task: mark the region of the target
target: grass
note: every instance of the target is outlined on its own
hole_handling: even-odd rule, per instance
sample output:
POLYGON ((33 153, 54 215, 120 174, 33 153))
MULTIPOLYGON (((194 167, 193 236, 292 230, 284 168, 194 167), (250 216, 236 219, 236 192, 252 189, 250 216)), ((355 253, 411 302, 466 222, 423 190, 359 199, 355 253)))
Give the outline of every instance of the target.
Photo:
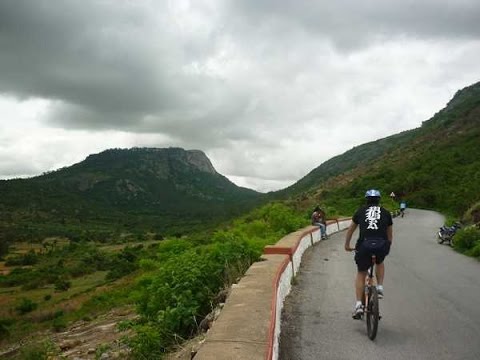
POLYGON ((105 245, 99 246, 99 249, 108 252, 118 252, 122 250, 128 246, 133 247, 139 245, 144 245, 142 246, 147 247, 150 245, 154 244, 158 244, 162 241, 156 240, 148 240, 150 241, 146 241, 132 242, 119 244, 105 245))
MULTIPOLYGON (((35 289, 25 290, 22 286, 6 287, 0 287, 0 320, 4 319, 9 322, 8 330, 9 336, 1 335, 0 342, 1 348, 8 343, 12 344, 26 337, 37 337, 33 334, 44 334, 45 330, 59 330, 80 319, 91 319, 118 306, 134 304, 132 287, 134 283, 135 274, 125 276, 115 281, 106 281, 107 271, 95 271, 95 272, 67 280, 72 284, 67 291, 56 291, 53 283, 35 289), (33 311, 21 314, 17 311, 18 305, 27 300, 37 305, 33 311)), ((41 244, 24 242, 16 244, 10 248, 9 256, 25 254, 32 250, 45 254, 45 247, 41 244)), ((127 246, 135 246, 140 244, 147 245, 159 242, 154 240, 141 243, 135 242, 111 245, 97 244, 95 247, 112 254, 120 252, 127 246)), ((48 243, 59 249, 65 246, 67 242, 56 238, 46 239, 43 243, 48 243)), ((3 260, 0 264, 0 271, 7 273, 18 266, 7 267, 3 260)), ((68 267, 73 258, 64 258, 64 265, 68 267)), ((42 260, 32 267, 41 266, 46 262, 42 260)))
POLYGON ((9 296, 1 296, 0 307, 0 318, 10 319, 14 321, 10 328, 11 337, 0 339, 0 346, 2 347, 9 343, 13 344, 26 337, 34 337, 38 335, 45 336, 44 330, 54 330, 60 321, 64 325, 59 329, 61 330, 76 321, 83 319, 93 319, 98 315, 106 312, 115 307, 132 304, 131 294, 132 278, 124 278, 112 283, 105 283, 104 279, 107 272, 98 272, 72 282, 72 288, 64 292, 55 292, 52 286, 25 292, 18 288, 15 294, 9 294, 9 296), (21 316, 16 313, 14 309, 21 298, 28 298, 39 305, 37 309, 21 316), (46 295, 51 295, 51 299, 45 300, 46 295))
POLYGON ((42 243, 34 242, 15 242, 10 248, 9 253, 10 255, 19 254, 24 254, 32 250, 36 252, 40 252, 45 249, 44 244, 49 245, 54 245, 57 247, 62 247, 67 245, 71 242, 68 239, 59 237, 48 237, 43 240, 42 243))
POLYGON ((2 298, 0 302, 0 316, 8 316, 12 315, 12 310, 20 298, 27 298, 39 304, 38 308, 32 315, 36 312, 41 312, 54 306, 57 306, 63 302, 71 299, 78 295, 95 288, 105 283, 106 271, 99 271, 76 279, 71 280, 72 285, 69 290, 60 292, 55 290, 53 285, 49 285, 41 288, 30 290, 22 290, 21 287, 4 288, 0 288, 0 294, 2 294, 2 298), (51 295, 51 300, 45 300, 46 295, 51 295))

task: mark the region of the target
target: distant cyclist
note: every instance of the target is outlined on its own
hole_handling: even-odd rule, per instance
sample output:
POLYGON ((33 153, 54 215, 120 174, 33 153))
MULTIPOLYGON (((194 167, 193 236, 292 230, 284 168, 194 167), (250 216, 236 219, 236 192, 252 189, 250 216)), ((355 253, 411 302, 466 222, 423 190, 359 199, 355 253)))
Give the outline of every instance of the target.
POLYGON ((402 218, 404 215, 404 213, 406 209, 407 205, 405 201, 403 199, 400 203, 400 211, 402 218))
POLYGON ((358 209, 352 218, 352 222, 346 233, 345 246, 346 251, 356 251, 355 257, 355 261, 357 265, 357 272, 355 284, 356 296, 356 300, 353 317, 356 319, 360 319, 364 311, 362 303, 366 275, 367 271, 371 264, 371 256, 373 252, 376 256, 376 267, 377 289, 380 297, 383 297, 383 282, 385 269, 383 261, 389 252, 393 237, 392 234, 392 218, 390 212, 379 205, 381 195, 379 191, 373 189, 367 191, 365 195, 366 200, 366 204, 358 209), (359 237, 354 248, 350 247, 351 238, 358 225, 359 227, 359 237))

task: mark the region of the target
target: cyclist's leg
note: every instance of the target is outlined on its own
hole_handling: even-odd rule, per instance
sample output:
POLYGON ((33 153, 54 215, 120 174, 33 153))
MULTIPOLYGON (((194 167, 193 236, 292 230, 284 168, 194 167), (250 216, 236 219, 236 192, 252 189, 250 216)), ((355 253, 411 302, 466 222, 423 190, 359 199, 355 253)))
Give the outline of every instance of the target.
POLYGON ((367 273, 367 271, 358 271, 356 276, 355 287, 356 301, 362 301, 363 295, 364 295, 365 281, 367 273))
POLYGON ((385 271, 385 267, 384 262, 381 263, 376 265, 375 269, 377 282, 377 285, 379 285, 383 286, 383 283, 385 271))
POLYGON ((357 251, 355 255, 355 261, 357 265, 357 273, 355 283, 355 292, 357 305, 359 301, 362 301, 364 293, 365 280, 367 275, 367 271, 371 264, 371 258, 369 253, 364 250, 361 246, 357 246, 357 251))
POLYGON ((367 275, 367 271, 358 271, 356 276, 355 285, 355 291, 356 301, 353 310, 352 318, 357 320, 361 319, 364 313, 364 303, 365 305, 364 296, 364 292, 365 280, 367 275))
POLYGON ((384 261, 385 257, 388 255, 390 248, 390 243, 386 241, 384 249, 379 250, 376 254, 376 262, 377 266, 375 268, 375 272, 377 284, 379 288, 383 297, 383 284, 385 272, 385 268, 384 261))

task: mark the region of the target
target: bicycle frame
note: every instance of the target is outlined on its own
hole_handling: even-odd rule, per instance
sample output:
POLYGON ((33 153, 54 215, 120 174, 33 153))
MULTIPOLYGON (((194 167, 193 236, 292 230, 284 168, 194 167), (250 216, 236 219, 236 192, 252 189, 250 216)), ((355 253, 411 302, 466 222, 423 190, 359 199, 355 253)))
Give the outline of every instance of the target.
POLYGON ((365 304, 364 303, 366 313, 368 312, 369 294, 369 288, 376 285, 374 275, 374 269, 376 261, 376 256, 372 254, 372 264, 369 268, 367 272, 367 276, 365 280, 365 288, 364 292, 365 304))

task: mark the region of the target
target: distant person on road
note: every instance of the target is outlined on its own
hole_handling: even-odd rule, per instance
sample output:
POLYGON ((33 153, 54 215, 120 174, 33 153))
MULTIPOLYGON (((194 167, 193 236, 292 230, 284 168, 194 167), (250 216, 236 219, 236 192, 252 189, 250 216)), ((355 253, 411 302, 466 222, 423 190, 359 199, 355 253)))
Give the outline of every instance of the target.
POLYGON ((316 206, 313 212, 311 217, 311 221, 312 225, 317 226, 320 228, 321 239, 323 240, 327 238, 326 233, 326 225, 325 212, 318 206, 316 206))
POLYGON ((402 218, 404 215, 404 213, 406 209, 407 205, 405 201, 403 199, 400 203, 400 211, 402 218))
POLYGON ((347 231, 345 241, 345 251, 356 251, 355 256, 355 261, 357 265, 357 272, 355 284, 356 296, 356 301, 353 316, 354 319, 360 319, 364 312, 362 301, 367 271, 370 266, 372 261, 371 257, 372 253, 376 255, 376 269, 377 288, 379 297, 383 297, 384 290, 383 285, 385 267, 383 262, 389 251, 393 239, 392 224, 393 226, 392 217, 389 211, 379 205, 381 195, 379 191, 373 189, 367 191, 365 195, 366 200, 366 204, 358 209, 353 216, 351 224, 347 231), (359 227, 359 236, 354 249, 350 245, 352 236, 357 227, 359 227), (373 243, 377 243, 375 247, 371 247, 373 243))

